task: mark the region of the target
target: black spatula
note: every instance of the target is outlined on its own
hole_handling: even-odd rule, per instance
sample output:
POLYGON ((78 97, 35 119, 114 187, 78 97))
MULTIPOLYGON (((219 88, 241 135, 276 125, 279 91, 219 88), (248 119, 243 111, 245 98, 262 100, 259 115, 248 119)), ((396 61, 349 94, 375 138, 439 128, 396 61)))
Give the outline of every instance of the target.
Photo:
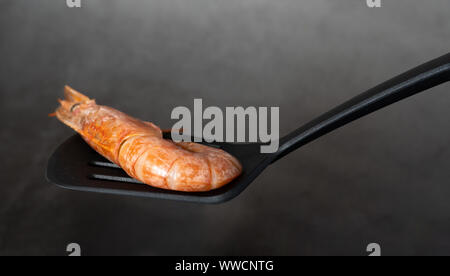
POLYGON ((337 128, 384 107, 418 93, 448 81, 450 77, 450 53, 413 69, 365 92, 299 128, 280 140, 280 147, 277 153, 271 154, 260 154, 260 143, 249 144, 211 143, 212 146, 219 147, 233 155, 240 160, 244 168, 242 175, 232 182, 219 189, 207 192, 198 192, 192 193, 171 191, 155 188, 141 183, 127 176, 123 170, 106 160, 89 147, 78 135, 71 137, 54 152, 49 161, 47 171, 47 177, 49 181, 61 187, 75 190, 137 196, 204 203, 218 203, 227 201, 237 196, 265 169, 272 163, 298 148, 328 133, 337 128))

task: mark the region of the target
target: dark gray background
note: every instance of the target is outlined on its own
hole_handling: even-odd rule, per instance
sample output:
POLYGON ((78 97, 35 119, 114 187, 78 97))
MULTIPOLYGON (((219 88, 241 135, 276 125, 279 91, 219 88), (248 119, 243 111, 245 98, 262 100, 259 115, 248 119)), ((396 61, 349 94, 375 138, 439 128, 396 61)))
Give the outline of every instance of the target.
POLYGON ((47 183, 44 177, 47 159, 58 144, 73 134, 71 130, 47 115, 55 109, 65 83, 106 104, 166 128, 171 126, 170 111, 178 105, 192 106, 194 98, 203 98, 204 105, 233 106, 280 106, 281 133, 285 134, 337 104, 395 75, 449 51, 450 39, 449 0, 385 0, 381 9, 368 9, 364 0, 305 0, 301 1, 243 0, 179 0, 141 1, 83 0, 83 9, 68 9, 63 1, 0 0, 0 115, 1 120, 0 255, 64 255, 66 245, 74 241, 82 245, 83 254, 181 255, 292 255, 365 254, 366 244, 380 242, 384 254, 450 254, 450 214, 449 85, 444 85, 380 111, 332 133, 296 152, 269 168, 239 197, 225 204, 214 206, 67 191, 47 183))

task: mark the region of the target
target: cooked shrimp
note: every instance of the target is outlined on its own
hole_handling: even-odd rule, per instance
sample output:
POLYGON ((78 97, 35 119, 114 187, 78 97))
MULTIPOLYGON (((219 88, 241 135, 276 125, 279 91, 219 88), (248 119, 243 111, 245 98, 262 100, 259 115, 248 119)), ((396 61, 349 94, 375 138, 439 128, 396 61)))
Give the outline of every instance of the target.
POLYGON ((130 176, 144 183, 158 188, 181 191, 206 191, 218 188, 230 182, 242 173, 242 167, 239 161, 229 154, 222 150, 195 143, 185 142, 176 143, 169 140, 163 139, 161 129, 152 123, 138 120, 110 107, 97 105, 95 101, 67 86, 65 86, 65 100, 59 100, 61 105, 56 111, 57 118, 80 134, 89 145, 100 154, 112 162, 118 165, 130 176))

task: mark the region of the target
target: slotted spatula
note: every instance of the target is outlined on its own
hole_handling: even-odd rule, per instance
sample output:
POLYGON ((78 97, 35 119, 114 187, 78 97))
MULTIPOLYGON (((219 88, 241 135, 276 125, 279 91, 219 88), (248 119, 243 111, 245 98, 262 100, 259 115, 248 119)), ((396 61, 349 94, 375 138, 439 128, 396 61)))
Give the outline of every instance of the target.
MULTIPOLYGON (((78 135, 71 137, 56 150, 49 160, 47 170, 47 179, 51 182, 64 188, 75 190, 137 196, 204 203, 218 203, 227 201, 237 196, 265 169, 272 163, 298 148, 344 125, 379 109, 418 93, 448 81, 450 77, 450 54, 446 54, 409 71, 377 86, 335 108, 294 131, 280 140, 280 146, 278 152, 271 154, 260 154, 260 143, 244 144, 216 143, 207 144, 225 150, 240 160, 243 166, 243 172, 241 176, 223 187, 213 191, 192 193, 171 191, 151 187, 127 176, 122 169, 106 160, 89 147, 78 135)), ((165 138, 170 139, 168 133, 165 138)))

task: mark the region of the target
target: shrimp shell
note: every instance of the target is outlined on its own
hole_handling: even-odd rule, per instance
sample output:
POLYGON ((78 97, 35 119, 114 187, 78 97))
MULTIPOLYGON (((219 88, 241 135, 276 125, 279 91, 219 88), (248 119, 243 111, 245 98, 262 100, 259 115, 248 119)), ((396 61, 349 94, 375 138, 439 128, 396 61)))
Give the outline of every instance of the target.
POLYGON ((152 123, 138 120, 110 107, 97 105, 95 101, 67 86, 65 86, 65 100, 59 100, 60 106, 55 113, 58 119, 79 133, 86 142, 97 152, 112 162, 120 166, 129 176, 149 185, 164 189, 190 192, 207 191, 219 188, 230 182, 242 173, 242 167, 239 161, 234 157, 222 150, 191 142, 182 142, 176 143, 170 140, 163 139, 161 129, 152 123))

